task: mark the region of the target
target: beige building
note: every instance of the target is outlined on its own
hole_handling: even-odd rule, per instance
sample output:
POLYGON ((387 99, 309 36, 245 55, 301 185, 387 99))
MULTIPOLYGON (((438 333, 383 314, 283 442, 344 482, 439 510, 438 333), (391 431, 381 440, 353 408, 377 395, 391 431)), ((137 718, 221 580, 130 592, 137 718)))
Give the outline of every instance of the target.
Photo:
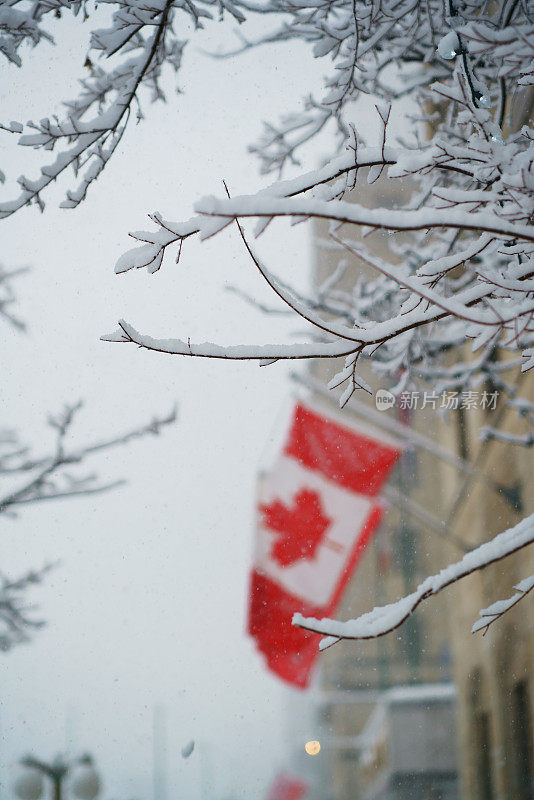
MULTIPOLYGON (((450 590, 453 634, 454 676, 458 694, 461 786, 463 800, 534 800, 534 733, 532 717, 534 682, 532 666, 534 662, 534 599, 529 596, 491 625, 486 635, 469 633, 481 610, 498 600, 512 597, 515 583, 534 573, 534 548, 528 548, 468 578, 450 590)), ((521 419, 516 410, 507 407, 501 396, 495 410, 472 410, 455 418, 454 434, 442 432, 442 438, 453 439, 457 453, 467 460, 473 471, 469 477, 445 470, 444 487, 449 507, 447 522, 451 534, 461 538, 472 547, 489 540, 534 512, 534 463, 532 449, 493 439, 481 441, 481 428, 489 426, 501 432, 520 435, 533 433, 526 417, 521 419)), ((533 88, 529 87, 513 100, 508 131, 518 130, 531 119, 534 102, 533 88)), ((519 397, 534 401, 534 375, 521 375, 518 371, 506 374, 506 381, 517 388, 519 397)), ((511 356, 505 351, 497 351, 494 358, 504 361, 511 356)))
MULTIPOLYGON (((532 667, 534 656, 534 606, 531 595, 491 625, 486 635, 470 633, 471 627, 479 617, 479 611, 496 601, 514 595, 514 584, 534 573, 534 552, 528 548, 466 579, 450 590, 453 635, 454 673, 458 696, 462 791, 464 800, 532 800, 534 796, 534 766, 532 709, 534 686, 532 667)), ((446 489, 449 496, 451 531, 473 547, 492 538, 534 511, 534 465, 531 449, 495 440, 480 441, 479 436, 482 425, 489 425, 503 432, 519 434, 529 431, 514 409, 507 409, 501 401, 495 411, 470 410, 457 422, 456 445, 477 472, 466 480, 457 474, 448 473, 446 489)), ((520 380, 520 396, 534 399, 534 380, 531 376, 520 380)))
MULTIPOLYGON (((341 800, 387 800, 404 797, 424 800, 428 797, 457 799, 456 748, 450 622, 445 594, 423 607, 392 635, 376 640, 357 643, 342 642, 321 655, 319 712, 323 723, 323 756, 327 762, 326 798, 341 800), (398 772, 392 745, 392 725, 386 726, 389 732, 382 744, 368 745, 375 717, 382 707, 397 721, 401 711, 386 700, 396 688, 426 687, 426 700, 413 700, 413 707, 403 706, 405 737, 409 747, 419 748, 412 772, 403 773, 406 786, 411 787, 412 794, 395 793, 393 786, 398 772), (405 721, 426 716, 427 720, 439 718, 449 747, 437 748, 433 761, 422 746, 416 727, 409 731, 405 721), (439 693, 447 695, 447 700, 436 705, 435 698, 439 693), (368 756, 375 749, 378 757, 368 756), (438 793, 427 795, 436 788, 438 793)), ((440 475, 444 452, 454 462, 454 447, 439 447, 440 423, 434 412, 394 408, 387 411, 377 411, 374 398, 359 392, 341 414, 346 423, 364 427, 369 434, 388 435, 393 430, 405 450, 383 496, 387 508, 381 526, 369 544, 337 612, 336 619, 349 619, 410 593, 425 576, 462 555, 452 544, 442 523, 448 513, 440 475)), ((310 381, 337 416, 336 396, 321 389, 342 365, 322 362, 312 366, 310 381)), ((315 280, 319 286, 337 266, 328 247, 322 247, 321 230, 319 226, 315 280)), ((391 385, 387 377, 380 379, 363 364, 358 373, 376 390, 391 385)), ((391 257, 385 235, 375 234, 365 242, 379 255, 391 257)), ((366 275, 367 268, 354 260, 346 271, 345 288, 353 287, 355 270, 366 275)), ((363 179, 358 201, 374 204, 375 187, 368 187, 363 179)), ((399 183, 399 192, 410 191, 399 183)), ((392 193, 391 204, 398 199, 392 193)))
MULTIPOLYGON (((338 800, 390 800, 407 797, 424 800, 427 796, 449 800, 458 799, 454 687, 452 681, 451 618, 447 595, 443 594, 422 605, 397 631, 380 639, 361 642, 342 642, 322 654, 320 706, 331 781, 329 796, 338 800), (374 717, 380 708, 387 708, 398 719, 400 710, 388 701, 394 691, 402 688, 413 705, 404 705, 405 725, 386 726, 387 734, 370 745, 374 717), (404 773, 404 781, 412 793, 380 793, 388 779, 399 782, 398 774, 405 763, 389 757, 398 751, 394 739, 401 735, 414 756, 413 770, 404 773), (407 723, 415 716, 420 720, 440 719, 439 725, 447 743, 431 759, 420 735, 422 723, 411 727, 407 723), (416 687, 427 694, 409 695, 416 687)), ((452 544, 438 521, 446 516, 440 481, 441 463, 437 455, 422 448, 408 445, 384 494, 386 512, 381 525, 367 549, 336 614, 336 619, 350 619, 411 592, 429 574, 462 555, 452 544)), ((371 409, 360 414, 345 410, 346 423, 367 421, 367 433, 373 433, 367 414, 385 413, 371 409)), ((422 412, 416 422, 428 434, 432 418, 422 412)))
MULTIPOLYGON (((442 783, 439 778, 439 763, 432 765, 434 776, 420 792, 412 778, 413 798, 439 798, 460 797, 464 800, 534 800, 533 704, 534 608, 531 595, 491 626, 486 635, 470 633, 480 611, 496 600, 511 597, 516 583, 534 572, 533 547, 467 578, 454 587, 422 604, 398 631, 377 641, 339 644, 322 655, 321 708, 328 765, 328 797, 337 800, 375 800, 396 796, 378 793, 386 772, 393 769, 388 760, 393 733, 373 737, 373 720, 388 707, 387 695, 397 686, 449 685, 454 678, 455 696, 445 711, 449 742, 454 739, 461 788, 452 789, 451 749, 443 748, 442 783)), ((389 429, 394 421, 412 429, 414 444, 405 448, 403 458, 384 495, 389 506, 383 523, 367 550, 335 617, 346 620, 410 592, 420 581, 517 522, 534 511, 534 473, 531 449, 493 440, 480 442, 480 431, 485 424, 517 435, 528 431, 527 423, 500 401, 495 411, 478 408, 453 410, 445 419, 433 410, 377 412, 373 398, 362 401, 362 392, 343 412, 347 421, 389 429)), ((318 284, 330 274, 334 265, 329 251, 318 248, 316 271, 318 284)), ((519 378, 520 395, 534 400, 534 377, 519 378)), ((336 369, 321 363, 312 373, 324 386, 336 369)), ((368 370, 362 374, 375 390, 386 385, 368 370)), ((364 266, 355 264, 346 286, 353 282, 355 269, 366 271, 364 266)), ((378 252, 388 244, 377 236, 375 246, 378 252)), ((415 736, 406 725, 403 736, 415 736)), ((493 387, 480 387, 480 393, 493 391, 493 387)))

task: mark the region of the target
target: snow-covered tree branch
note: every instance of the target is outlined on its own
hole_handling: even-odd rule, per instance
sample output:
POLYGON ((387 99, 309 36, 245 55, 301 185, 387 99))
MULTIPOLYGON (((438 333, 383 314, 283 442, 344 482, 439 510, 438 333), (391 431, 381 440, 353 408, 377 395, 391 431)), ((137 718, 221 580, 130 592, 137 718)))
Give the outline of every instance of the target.
MULTIPOLYGON (((339 622, 333 620, 306 618, 299 614, 294 615, 293 622, 299 627, 326 635, 325 639, 321 642, 321 649, 325 649, 343 639, 359 640, 377 638, 390 633, 399 627, 423 601, 437 594, 452 584, 473 573, 505 558, 534 542, 534 516, 531 515, 513 528, 500 534, 492 540, 467 553, 460 561, 445 568, 439 574, 430 576, 423 581, 414 592, 387 606, 378 607, 354 620, 339 622)), ((499 601, 488 608, 481 611, 481 619, 473 625, 473 632, 487 628, 497 619, 521 600, 534 586, 534 577, 528 577, 516 587, 519 591, 507 601, 499 601)))
POLYGON ((47 564, 42 569, 29 571, 15 579, 0 574, 0 651, 7 651, 17 644, 28 641, 30 632, 37 630, 43 626, 44 622, 35 618, 25 596, 29 589, 37 584, 41 583, 54 564, 47 564))
POLYGON ((0 512, 15 516, 17 507, 33 503, 87 494, 103 493, 119 485, 124 481, 102 482, 95 473, 75 474, 77 467, 97 452, 113 448, 149 434, 158 435, 163 427, 175 422, 176 414, 174 410, 166 417, 153 419, 150 423, 112 438, 94 442, 78 447, 68 446, 67 438, 76 415, 81 407, 81 402, 64 408, 58 415, 49 417, 48 423, 55 433, 55 444, 50 455, 33 458, 27 446, 20 442, 17 432, 5 432, 0 441, 0 479, 10 486, 0 497, 0 512))
MULTIPOLYGON (((0 518, 15 518, 24 507, 56 500, 102 494, 125 483, 124 479, 102 480, 95 471, 86 471, 86 465, 103 451, 108 451, 149 435, 159 435, 164 428, 176 421, 176 408, 163 417, 155 417, 148 423, 109 437, 105 437, 80 445, 71 443, 70 438, 76 418, 82 407, 82 402, 64 406, 59 413, 49 416, 47 420, 48 433, 52 432, 54 441, 44 446, 42 441, 34 446, 27 445, 16 428, 0 428, 0 518)), ((35 618, 34 608, 27 600, 28 591, 43 581, 57 562, 53 562, 39 569, 32 569, 13 579, 0 570, 0 651, 6 651, 18 644, 28 641, 33 633, 44 625, 44 621, 35 618)), ((12 280, 28 270, 22 269, 6 270, 0 266, 0 314, 7 323, 19 331, 26 330, 26 323, 12 312, 12 306, 17 302, 12 280)))
MULTIPOLYGON (((94 455, 126 444, 134 439, 159 434, 163 428, 176 420, 175 410, 165 417, 154 418, 151 422, 107 439, 95 440, 81 446, 69 445, 69 434, 81 404, 66 406, 58 415, 49 417, 48 423, 55 435, 55 443, 48 454, 34 456, 31 448, 21 441, 18 432, 6 430, 0 432, 0 516, 15 517, 21 508, 27 505, 62 499, 103 493, 124 484, 124 480, 102 481, 95 472, 80 472, 80 467, 85 465, 94 455)), ((15 579, 0 575, 0 650, 6 650, 14 645, 27 640, 30 632, 42 626, 42 622, 34 619, 24 595, 34 585, 40 583, 53 565, 47 565, 39 570, 33 570, 15 579)))
POLYGON ((24 331, 26 326, 23 320, 13 312, 13 306, 16 302, 16 295, 13 289, 13 280, 26 271, 25 269, 19 269, 7 270, 0 265, 0 314, 4 319, 8 323, 19 330, 24 331))

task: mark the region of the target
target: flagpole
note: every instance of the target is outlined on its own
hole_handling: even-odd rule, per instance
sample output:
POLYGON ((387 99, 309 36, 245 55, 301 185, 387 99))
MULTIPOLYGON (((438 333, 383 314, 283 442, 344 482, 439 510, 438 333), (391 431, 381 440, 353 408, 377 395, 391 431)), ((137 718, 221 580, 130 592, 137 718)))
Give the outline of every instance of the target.
POLYGON ((161 704, 156 704, 153 709, 153 800, 166 800, 167 790, 166 750, 167 746, 166 737, 166 710, 165 706, 161 704))
POLYGON ((209 800, 211 775, 211 765, 209 753, 209 745, 204 742, 199 743, 200 769, 201 800, 209 800))

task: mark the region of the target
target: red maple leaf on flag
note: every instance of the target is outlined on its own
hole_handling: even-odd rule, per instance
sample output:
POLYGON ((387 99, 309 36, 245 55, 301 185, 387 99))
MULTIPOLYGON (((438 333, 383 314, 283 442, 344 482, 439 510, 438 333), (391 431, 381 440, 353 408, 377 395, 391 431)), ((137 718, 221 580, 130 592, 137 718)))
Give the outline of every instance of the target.
POLYGON ((268 505, 260 505, 260 511, 263 515, 263 521, 266 527, 281 535, 273 542, 270 555, 272 559, 278 562, 282 567, 289 566, 301 559, 312 559, 332 520, 323 513, 320 496, 317 492, 309 489, 302 489, 294 496, 293 506, 289 507, 279 500, 275 500, 268 505))

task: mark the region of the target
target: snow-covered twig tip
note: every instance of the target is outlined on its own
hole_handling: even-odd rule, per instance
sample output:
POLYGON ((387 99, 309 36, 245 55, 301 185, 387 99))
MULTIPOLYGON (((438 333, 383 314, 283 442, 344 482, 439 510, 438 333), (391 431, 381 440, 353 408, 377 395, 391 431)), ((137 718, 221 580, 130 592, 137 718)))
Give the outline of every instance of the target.
MULTIPOLYGON (((327 619, 304 618, 299 612, 293 616, 293 624, 301 628, 321 634, 327 637, 321 644, 321 650, 342 639, 361 640, 381 637, 397 629, 410 616, 420 603, 470 574, 505 558, 534 542, 534 514, 523 520, 514 527, 498 535, 492 540, 481 545, 467 554, 458 562, 425 579, 414 592, 393 603, 376 608, 355 619, 344 622, 327 619)), ((519 584, 520 597, 515 596, 508 601, 500 601, 508 606, 502 610, 500 604, 498 611, 487 609, 493 616, 500 615, 510 608, 531 589, 519 584)), ((486 624, 475 623, 474 629, 478 630, 486 624)))

